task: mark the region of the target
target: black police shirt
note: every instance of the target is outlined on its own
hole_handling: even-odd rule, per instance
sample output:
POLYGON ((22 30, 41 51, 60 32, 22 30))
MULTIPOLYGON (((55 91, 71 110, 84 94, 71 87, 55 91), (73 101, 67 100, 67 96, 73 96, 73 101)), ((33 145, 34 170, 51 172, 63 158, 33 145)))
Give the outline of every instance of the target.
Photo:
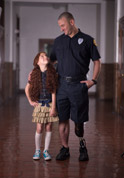
POLYGON ((89 68, 90 59, 94 60, 92 61, 99 60, 100 56, 95 41, 92 37, 88 35, 83 33, 79 30, 78 33, 71 38, 67 35, 63 34, 55 39, 52 52, 50 58, 52 62, 56 61, 58 62, 57 67, 58 74, 62 77, 67 76, 72 76, 70 77, 79 76, 86 76, 87 72, 88 72, 89 68))

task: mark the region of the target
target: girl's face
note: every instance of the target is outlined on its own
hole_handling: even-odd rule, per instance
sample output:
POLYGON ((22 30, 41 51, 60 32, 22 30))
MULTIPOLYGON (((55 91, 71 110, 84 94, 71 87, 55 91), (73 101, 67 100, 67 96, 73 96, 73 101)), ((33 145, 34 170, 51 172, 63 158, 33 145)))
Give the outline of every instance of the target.
POLYGON ((47 53, 40 53, 39 60, 37 64, 40 66, 41 65, 47 65, 49 63, 49 59, 46 54, 47 53))

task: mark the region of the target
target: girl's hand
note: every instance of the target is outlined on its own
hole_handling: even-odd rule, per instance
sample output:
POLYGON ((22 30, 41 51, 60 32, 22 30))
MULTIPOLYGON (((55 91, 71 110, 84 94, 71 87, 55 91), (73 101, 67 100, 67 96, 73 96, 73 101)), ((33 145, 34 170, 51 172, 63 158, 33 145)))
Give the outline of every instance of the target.
POLYGON ((38 105, 38 102, 30 101, 30 103, 29 101, 30 105, 34 107, 38 105))
POLYGON ((50 112, 49 116, 53 117, 57 116, 57 112, 55 108, 54 110, 53 107, 50 112))

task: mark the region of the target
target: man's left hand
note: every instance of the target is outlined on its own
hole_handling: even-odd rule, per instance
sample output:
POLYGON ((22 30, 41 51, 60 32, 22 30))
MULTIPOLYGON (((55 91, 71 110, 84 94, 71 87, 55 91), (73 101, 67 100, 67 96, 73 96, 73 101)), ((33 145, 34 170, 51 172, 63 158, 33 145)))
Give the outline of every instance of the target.
POLYGON ((88 88, 88 89, 92 87, 94 84, 95 83, 91 80, 86 80, 84 81, 80 81, 80 83, 86 83, 86 84, 88 88))

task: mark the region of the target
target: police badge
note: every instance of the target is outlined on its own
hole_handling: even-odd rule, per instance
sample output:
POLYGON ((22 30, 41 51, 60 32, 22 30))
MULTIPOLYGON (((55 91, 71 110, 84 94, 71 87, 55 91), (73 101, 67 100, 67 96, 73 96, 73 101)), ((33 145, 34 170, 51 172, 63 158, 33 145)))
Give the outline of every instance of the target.
POLYGON ((78 41, 79 46, 83 41, 83 38, 79 38, 78 41))

